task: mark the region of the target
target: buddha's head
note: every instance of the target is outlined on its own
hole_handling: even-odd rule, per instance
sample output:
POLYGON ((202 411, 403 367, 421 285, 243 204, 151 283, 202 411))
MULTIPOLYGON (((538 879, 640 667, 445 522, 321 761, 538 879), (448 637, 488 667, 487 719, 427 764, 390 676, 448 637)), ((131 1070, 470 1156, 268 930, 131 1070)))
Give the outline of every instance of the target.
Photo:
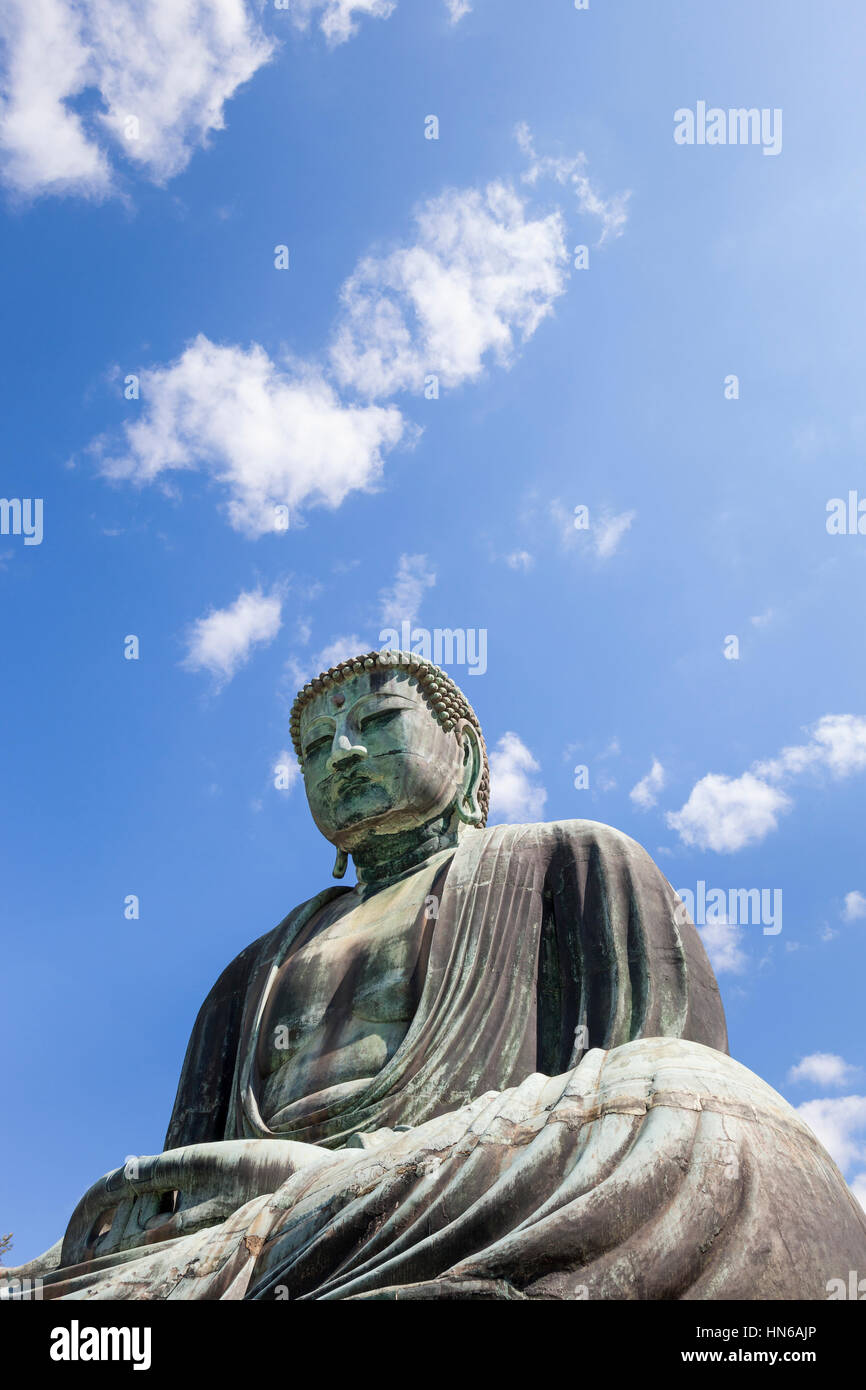
POLYGON ((415 654, 400 652, 373 652, 331 668, 299 691, 291 713, 291 736, 302 770, 310 809, 318 829, 340 852, 358 854, 385 836, 401 836, 441 818, 455 831, 462 825, 484 826, 489 800, 489 775, 485 746, 478 721, 467 700, 444 672, 415 654))

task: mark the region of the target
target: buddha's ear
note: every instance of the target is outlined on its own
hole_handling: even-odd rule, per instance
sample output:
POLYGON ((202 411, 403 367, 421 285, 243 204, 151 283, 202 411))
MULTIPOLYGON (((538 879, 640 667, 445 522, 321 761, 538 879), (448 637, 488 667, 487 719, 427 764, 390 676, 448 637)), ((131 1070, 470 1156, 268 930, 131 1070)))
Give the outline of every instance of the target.
POLYGON ((462 821, 469 825, 480 826, 484 817, 478 798, 483 772, 483 757, 477 732, 473 725, 466 721, 460 733, 460 743, 463 763, 460 789, 458 793, 456 808, 458 815, 462 821))

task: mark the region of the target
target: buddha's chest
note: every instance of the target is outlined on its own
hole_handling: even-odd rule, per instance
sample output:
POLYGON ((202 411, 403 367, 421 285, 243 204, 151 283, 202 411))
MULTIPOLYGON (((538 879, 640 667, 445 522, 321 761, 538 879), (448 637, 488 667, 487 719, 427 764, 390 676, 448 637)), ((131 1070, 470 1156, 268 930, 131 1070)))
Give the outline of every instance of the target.
POLYGON ((356 1046, 366 1036, 379 1036, 389 1044, 402 1038, 415 1012, 423 986, 427 954, 437 911, 429 893, 433 872, 421 871, 406 882, 392 886, 353 906, 344 899, 326 909, 312 937, 291 953, 273 984, 259 1034, 259 1066, 266 1076, 293 1060, 323 1058, 356 1046))

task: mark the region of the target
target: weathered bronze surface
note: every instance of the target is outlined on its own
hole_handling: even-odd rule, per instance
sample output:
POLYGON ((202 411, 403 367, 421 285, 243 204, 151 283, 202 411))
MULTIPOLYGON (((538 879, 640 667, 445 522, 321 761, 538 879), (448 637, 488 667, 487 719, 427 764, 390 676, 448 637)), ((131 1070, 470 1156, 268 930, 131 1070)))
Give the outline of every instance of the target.
POLYGON ((190 1039, 163 1153, 105 1175, 81 1199, 59 1248, 11 1274, 43 1275, 45 1297, 135 1299, 821 1299, 829 1280, 866 1267, 866 1218, 829 1156, 785 1100, 729 1056, 718 988, 698 936, 664 877, 640 845, 609 827, 584 820, 485 828, 489 782, 483 738, 474 713, 447 675, 407 654, 370 654, 324 674, 300 692, 291 719, 314 822, 338 851, 337 873, 352 854, 359 884, 328 888, 295 910, 230 963, 204 1002, 190 1039))

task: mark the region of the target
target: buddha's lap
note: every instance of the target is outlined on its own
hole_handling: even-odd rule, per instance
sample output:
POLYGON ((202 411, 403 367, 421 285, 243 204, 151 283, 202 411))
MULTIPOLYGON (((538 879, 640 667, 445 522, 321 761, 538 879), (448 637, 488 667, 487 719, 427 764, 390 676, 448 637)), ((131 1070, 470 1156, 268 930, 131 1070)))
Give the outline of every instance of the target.
MULTIPOLYGON (((88 1296, 123 1297, 131 1276, 158 1298, 168 1270, 189 1269, 189 1297, 213 1297, 213 1269, 240 1267, 248 1284, 277 1279, 285 1268, 304 1290, 310 1251, 340 1228, 339 1241, 352 1290, 377 1277, 363 1272, 370 1260, 398 1259, 417 1222, 422 1222, 431 1278, 456 1265, 485 1276, 511 1261, 529 1271, 540 1257, 532 1242, 536 1231, 545 1260, 590 1264, 592 1254, 641 1244, 643 1229, 662 1219, 673 1256, 684 1268, 726 1223, 736 1246, 749 1244, 748 1203, 784 1191, 788 1205, 812 1206, 811 1225, 800 1223, 801 1241, 820 1243, 820 1224, 829 1211, 851 1219, 851 1241, 839 1258, 866 1254, 866 1223, 857 1214, 840 1174, 789 1104, 740 1064, 709 1048, 670 1039, 650 1039, 587 1055, 578 1067, 555 1078, 535 1074, 509 1090, 488 1094, 404 1132, 384 1130, 352 1140, 365 1146, 325 1151, 313 1145, 290 1145, 302 1162, 281 1182, 278 1167, 270 1168, 271 1191, 245 1196, 231 1215, 205 1229, 128 1250, 76 1274, 64 1269, 50 1279, 45 1296, 88 1296), (478 1211, 487 1212, 477 1231, 471 1223, 478 1211)), ((262 1144, 276 1151, 289 1141, 252 1140, 180 1150, 171 1173, 194 1172, 199 1159, 212 1173, 218 1149, 228 1192, 230 1167, 262 1144)))

